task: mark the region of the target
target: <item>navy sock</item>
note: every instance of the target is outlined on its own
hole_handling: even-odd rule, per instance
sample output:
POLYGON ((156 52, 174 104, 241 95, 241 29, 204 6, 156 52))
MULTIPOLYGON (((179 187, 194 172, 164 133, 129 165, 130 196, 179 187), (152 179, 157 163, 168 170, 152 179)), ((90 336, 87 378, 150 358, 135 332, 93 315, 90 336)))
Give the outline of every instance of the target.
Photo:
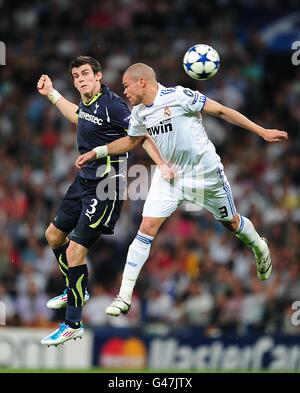
POLYGON ((66 251, 69 245, 70 241, 68 241, 68 242, 61 246, 55 249, 53 249, 54 254, 57 260, 59 268, 64 277, 66 286, 68 289, 69 285, 69 272, 67 259, 66 255, 66 251))
POLYGON ((88 273, 87 264, 73 267, 69 267, 69 277, 68 300, 66 312, 66 323, 75 328, 80 326, 81 317, 82 313, 82 308, 84 303, 84 299, 85 291, 87 286, 88 278, 88 273))
POLYGON ((82 307, 78 307, 70 306, 68 304, 66 311, 66 318, 65 322, 72 328, 79 328, 81 325, 82 307))

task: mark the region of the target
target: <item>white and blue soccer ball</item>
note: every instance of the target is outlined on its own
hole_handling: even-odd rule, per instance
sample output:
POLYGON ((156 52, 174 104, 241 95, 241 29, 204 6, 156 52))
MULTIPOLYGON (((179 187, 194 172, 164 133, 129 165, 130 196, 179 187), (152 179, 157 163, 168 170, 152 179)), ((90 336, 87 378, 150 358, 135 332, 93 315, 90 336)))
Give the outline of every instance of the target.
POLYGON ((192 78, 198 80, 206 80, 211 78, 217 73, 220 66, 220 58, 218 53, 215 49, 208 45, 204 44, 197 44, 188 49, 184 56, 183 61, 183 66, 186 73, 192 78))

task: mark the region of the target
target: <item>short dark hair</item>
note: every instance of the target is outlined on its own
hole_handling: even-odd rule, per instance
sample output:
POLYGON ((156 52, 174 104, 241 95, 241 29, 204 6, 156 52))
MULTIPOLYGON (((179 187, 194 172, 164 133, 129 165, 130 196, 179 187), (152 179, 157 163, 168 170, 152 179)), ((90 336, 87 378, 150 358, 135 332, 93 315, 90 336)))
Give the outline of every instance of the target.
POLYGON ((72 76, 72 70, 73 68, 77 68, 83 65, 88 64, 90 65, 94 73, 95 74, 99 72, 101 72, 101 67, 99 62, 95 59, 89 56, 78 56, 78 57, 72 60, 69 65, 69 70, 72 76))

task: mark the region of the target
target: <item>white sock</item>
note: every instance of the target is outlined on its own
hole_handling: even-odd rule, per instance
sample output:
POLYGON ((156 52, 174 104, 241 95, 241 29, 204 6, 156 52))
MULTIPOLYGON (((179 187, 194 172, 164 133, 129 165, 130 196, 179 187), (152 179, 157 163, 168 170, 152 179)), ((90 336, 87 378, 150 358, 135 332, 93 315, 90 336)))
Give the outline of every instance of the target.
POLYGON ((153 241, 154 237, 144 234, 138 231, 136 237, 130 246, 128 251, 126 264, 124 269, 121 286, 120 290, 119 295, 125 302, 130 304, 133 290, 137 279, 140 272, 149 255, 152 241, 153 241))
POLYGON ((240 215, 240 224, 238 229, 235 234, 244 244, 251 248, 255 255, 259 257, 265 252, 266 248, 266 243, 264 242, 256 231, 254 226, 251 221, 247 218, 240 215))

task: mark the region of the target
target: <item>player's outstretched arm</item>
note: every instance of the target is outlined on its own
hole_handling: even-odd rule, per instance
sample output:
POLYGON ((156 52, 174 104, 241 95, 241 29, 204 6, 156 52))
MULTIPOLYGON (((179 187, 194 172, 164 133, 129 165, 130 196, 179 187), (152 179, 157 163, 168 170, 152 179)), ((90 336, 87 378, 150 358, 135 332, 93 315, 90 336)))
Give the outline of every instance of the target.
POLYGON ((237 125, 254 133, 260 136, 265 140, 269 142, 276 142, 284 140, 288 138, 288 134, 284 131, 279 130, 275 129, 266 129, 253 122, 245 116, 238 112, 232 109, 222 105, 217 102, 207 98, 203 110, 203 112, 216 116, 220 117, 229 122, 233 124, 237 125))
POLYGON ((144 141, 145 136, 138 136, 136 137, 126 136, 116 140, 107 145, 99 146, 90 151, 79 156, 75 162, 75 166, 80 169, 88 162, 97 159, 105 157, 108 155, 116 155, 125 153, 131 150, 136 146, 144 141))
POLYGON ((79 107, 66 99, 57 91, 53 87, 52 81, 48 75, 42 75, 39 79, 37 83, 37 88, 40 94, 48 97, 48 98, 60 111, 67 119, 73 123, 78 124, 78 118, 76 113, 78 108, 79 107))
POLYGON ((151 138, 147 135, 146 135, 142 146, 150 157, 159 168, 161 173, 161 175, 164 179, 169 181, 173 179, 175 177, 175 173, 173 169, 165 162, 161 156, 159 151, 156 145, 151 138))

